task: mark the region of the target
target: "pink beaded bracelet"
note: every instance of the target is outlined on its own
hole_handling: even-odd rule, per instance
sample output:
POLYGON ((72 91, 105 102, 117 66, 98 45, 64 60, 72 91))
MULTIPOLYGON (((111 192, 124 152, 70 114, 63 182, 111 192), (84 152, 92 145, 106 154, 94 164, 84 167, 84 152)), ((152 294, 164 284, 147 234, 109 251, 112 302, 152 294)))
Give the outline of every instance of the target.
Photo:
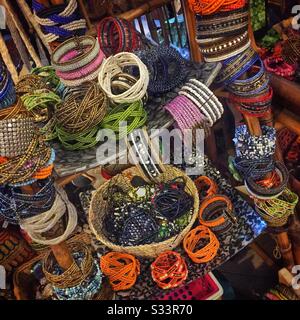
MULTIPOLYGON (((100 50, 98 56, 92 61, 89 64, 82 67, 76 70, 67 72, 63 72, 58 70, 56 72, 57 76, 65 80, 72 80, 79 79, 88 75, 94 72, 102 63, 105 57, 104 53, 100 50)), ((68 56, 71 57, 71 55, 68 56)))
POLYGON ((179 95, 171 101, 164 107, 172 116, 176 122, 181 131, 193 128, 197 126, 201 127, 202 122, 207 122, 206 117, 202 114, 197 106, 185 96, 179 95))

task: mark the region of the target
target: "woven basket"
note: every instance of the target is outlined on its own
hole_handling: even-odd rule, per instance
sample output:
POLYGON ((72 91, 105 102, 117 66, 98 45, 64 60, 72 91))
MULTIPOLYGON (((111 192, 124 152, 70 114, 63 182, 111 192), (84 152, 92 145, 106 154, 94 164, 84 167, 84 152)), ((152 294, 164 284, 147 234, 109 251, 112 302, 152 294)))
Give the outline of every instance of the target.
POLYGON ((192 227, 198 216, 199 202, 198 192, 196 186, 190 178, 177 168, 170 166, 165 166, 165 172, 158 177, 159 182, 168 182, 178 177, 182 177, 185 179, 186 183, 185 191, 194 197, 194 205, 192 217, 189 223, 179 234, 159 243, 154 243, 136 246, 120 246, 113 243, 105 236, 104 227, 104 219, 106 211, 106 206, 110 204, 102 197, 106 194, 108 187, 115 184, 122 188, 125 192, 130 190, 132 188, 131 183, 132 178, 136 176, 140 176, 139 170, 135 167, 129 168, 122 173, 114 177, 109 181, 102 185, 93 195, 89 211, 89 223, 90 227, 97 239, 109 248, 115 251, 128 253, 135 256, 150 257, 155 257, 167 250, 171 250, 177 247, 192 227))
MULTIPOLYGON (((37 256, 32 259, 26 263, 19 267, 13 275, 14 294, 17 300, 35 300, 35 289, 36 291, 35 283, 37 286, 37 280, 35 280, 31 273, 32 266, 39 261, 44 259, 49 249, 46 249, 37 256)), ((92 300, 114 300, 114 293, 111 288, 106 278, 104 278, 100 292, 92 300)), ((77 235, 66 241, 67 243, 71 243, 75 241, 79 241, 90 245, 91 240, 90 236, 85 233, 81 233, 77 235)))

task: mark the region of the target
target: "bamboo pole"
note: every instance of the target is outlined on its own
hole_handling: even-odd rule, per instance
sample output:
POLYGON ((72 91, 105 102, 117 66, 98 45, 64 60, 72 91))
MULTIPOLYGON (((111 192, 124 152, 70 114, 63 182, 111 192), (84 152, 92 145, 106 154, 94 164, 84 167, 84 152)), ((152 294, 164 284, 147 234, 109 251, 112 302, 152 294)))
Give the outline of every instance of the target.
POLYGON ((32 12, 29 6, 25 0, 15 0, 19 3, 18 4, 24 15, 31 24, 41 40, 44 45, 47 49, 50 54, 52 51, 39 25, 36 21, 32 12))
POLYGON ((1 0, 0 3, 2 2, 4 5, 17 29, 30 55, 38 67, 42 66, 40 59, 37 54, 28 37, 26 33, 13 8, 10 3, 6 0, 1 0))
POLYGON ((276 118, 276 122, 278 122, 280 123, 295 133, 300 136, 300 117, 298 117, 294 115, 290 112, 284 109, 276 118))
POLYGON ((93 26, 90 19, 85 6, 83 2, 83 0, 78 0, 79 5, 81 12, 83 16, 86 21, 88 29, 89 30, 93 29, 93 26))
MULTIPOLYGON (((51 246, 51 249, 56 260, 59 265, 63 270, 67 270, 72 264, 73 262, 73 258, 69 250, 65 241, 64 241, 59 244, 51 246)), ((38 190, 38 188, 36 184, 32 184, 34 185, 30 185, 21 187, 22 191, 23 192, 29 194, 35 194, 38 190)))
POLYGON ((0 33, 0 53, 4 62, 12 77, 12 79, 15 85, 18 81, 19 77, 18 78, 18 73, 14 64, 9 53, 9 51, 3 38, 2 35, 1 30, 0 33))

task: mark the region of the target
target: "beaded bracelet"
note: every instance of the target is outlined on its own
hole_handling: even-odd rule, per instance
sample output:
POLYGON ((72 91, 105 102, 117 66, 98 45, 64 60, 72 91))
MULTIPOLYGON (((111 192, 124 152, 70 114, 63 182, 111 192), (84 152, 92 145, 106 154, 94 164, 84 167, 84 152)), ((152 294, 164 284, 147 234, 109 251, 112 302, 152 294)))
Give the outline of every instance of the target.
POLYGON ((246 0, 189 0, 189 5, 192 11, 198 14, 203 15, 210 15, 218 11, 229 11, 242 8, 246 5, 246 0))
POLYGON ((60 128, 62 128, 66 132, 77 134, 88 131, 98 125, 103 119, 106 113, 108 105, 107 97, 100 88, 100 86, 93 82, 86 82, 80 87, 68 90, 63 102, 56 105, 55 117, 60 128))
POLYGON ((35 129, 34 122, 33 118, 28 118, 18 119, 14 118, 2 120, 0 115, 0 155, 3 157, 7 157, 9 158, 18 156, 24 154, 27 150, 35 134, 35 129))
POLYGON ((21 227, 25 230, 33 241, 40 244, 49 245, 55 245, 60 243, 68 238, 77 226, 77 214, 76 210, 74 206, 69 200, 65 191, 61 187, 56 186, 56 195, 55 200, 52 206, 49 210, 42 213, 38 215, 25 219, 20 222, 21 227), (52 229, 57 223, 67 212, 68 218, 68 222, 66 227, 62 235, 56 237, 51 239, 47 239, 43 234, 48 231, 52 229))
POLYGON ((267 185, 268 186, 261 185, 251 177, 249 177, 249 176, 245 178, 245 185, 248 191, 254 198, 263 199, 268 199, 272 198, 277 197, 283 192, 287 185, 289 177, 289 174, 287 169, 284 164, 283 164, 279 162, 275 162, 275 170, 274 174, 280 178, 279 184, 276 186, 272 183, 270 187, 267 185))
POLYGON ((37 75, 33 74, 28 74, 20 79, 15 88, 18 95, 22 95, 28 93, 32 93, 37 90, 48 89, 50 89, 45 80, 37 75))
POLYGON ((262 126, 262 136, 253 136, 250 134, 246 125, 241 125, 236 128, 235 133, 235 137, 233 140, 235 144, 236 150, 236 157, 244 159, 258 159, 270 157, 275 154, 276 136, 276 131, 274 128, 267 126, 262 126))
POLYGON ((64 42, 55 49, 52 53, 51 58, 51 62, 54 68, 62 72, 68 72, 77 70, 87 65, 97 58, 99 54, 100 50, 99 44, 95 38, 91 36, 81 36, 72 38, 64 42))
POLYGON ((280 227, 286 224, 290 215, 293 215, 296 206, 298 202, 298 196, 287 188, 286 187, 282 194, 276 198, 265 201, 255 199, 255 205, 258 210, 258 212, 262 217, 267 222, 270 227, 280 227))
POLYGON ((141 174, 146 181, 152 181, 157 182, 157 177, 165 171, 164 167, 160 159, 158 151, 154 149, 154 145, 150 141, 148 134, 145 128, 141 130, 136 130, 129 134, 127 142, 128 143, 129 153, 134 160, 138 160, 137 166, 139 169, 141 174))
POLYGON ((296 66, 295 64, 291 65, 286 62, 282 57, 272 56, 265 59, 264 60, 264 65, 266 69, 266 71, 273 73, 274 73, 285 78, 289 80, 293 80, 293 76, 295 75, 296 70, 296 66))
POLYGON ((212 260, 217 254, 220 244, 216 236, 210 229, 205 226, 198 226, 191 230, 185 237, 183 241, 183 246, 185 251, 193 262, 198 263, 206 263, 212 260), (207 243, 207 239, 210 242, 207 244, 204 244, 203 245, 204 241, 207 243), (200 247, 200 244, 203 244, 201 249, 195 249, 200 247))
POLYGON ((208 121, 206 117, 201 113, 199 108, 189 99, 183 95, 179 95, 169 102, 164 108, 166 110, 170 113, 176 122, 181 131, 184 132, 184 130, 193 128, 197 127, 205 129, 208 125, 208 121))
POLYGON ((74 259, 72 265, 66 270, 58 272, 55 272, 55 259, 51 251, 47 254, 43 260, 42 266, 44 275, 49 283, 57 288, 63 289, 73 287, 78 285, 90 275, 93 269, 93 258, 90 250, 88 246, 82 242, 74 242, 69 245, 72 255, 80 253, 82 254, 82 259, 80 259, 80 263, 77 264, 76 259, 74 259))
POLYGON ((16 95, 15 88, 14 86, 11 78, 10 75, 6 74, 6 79, 3 79, 1 83, 2 87, 0 90, 0 109, 5 108, 15 103, 16 99, 16 95))
POLYGON ((127 290, 131 288, 135 283, 140 272, 140 264, 138 260, 133 256, 125 253, 115 252, 110 252, 100 258, 100 263, 101 269, 105 275, 109 278, 110 285, 114 291, 127 290))
POLYGON ((229 231, 236 222, 236 218, 233 214, 233 206, 231 200, 226 196, 216 194, 209 197, 206 197, 201 204, 199 210, 199 222, 203 225, 211 228, 212 232, 221 233, 229 231))
POLYGON ((131 53, 122 52, 116 55, 110 57, 104 61, 101 67, 98 78, 99 83, 101 87, 110 99, 115 103, 132 103, 136 101, 140 100, 145 96, 147 89, 149 81, 149 73, 147 68, 141 60, 135 55, 131 53), (139 72, 139 78, 137 82, 129 89, 119 94, 114 94, 112 90, 111 83, 113 78, 117 75, 124 72, 124 68, 128 68, 129 67, 137 67, 139 72))
POLYGON ((254 179, 260 179, 262 178, 275 169, 273 157, 269 157, 258 159, 243 159, 236 157, 233 162, 233 163, 235 167, 243 177, 247 177, 250 176, 254 179))
POLYGON ((250 47, 240 54, 235 56, 232 58, 227 59, 222 62, 223 67, 215 80, 216 83, 221 83, 225 86, 231 83, 238 78, 243 74, 249 70, 256 62, 259 58, 259 56, 252 47, 250 47))
POLYGON ((169 92, 180 85, 186 77, 185 66, 185 61, 182 57, 177 50, 171 47, 161 46, 156 46, 148 50, 142 51, 137 54, 141 59, 148 69, 150 74, 150 78, 148 88, 149 92, 153 94, 159 94, 169 92))
POLYGON ((38 192, 33 195, 25 194, 20 192, 19 188, 15 188, 3 187, 0 188, 0 203, 1 205, 0 214, 4 219, 10 223, 14 224, 18 224, 22 220, 33 216, 41 213, 50 209, 52 206, 55 199, 55 190, 54 185, 52 179, 47 179, 36 182, 39 188, 38 192))
POLYGON ((250 42, 247 31, 240 35, 227 38, 220 38, 220 40, 214 41, 210 44, 201 42, 196 39, 199 44, 201 45, 200 50, 206 62, 218 62, 227 59, 245 51, 246 49, 250 47, 250 42))
POLYGON ((110 56, 122 52, 132 52, 137 50, 140 48, 141 44, 140 38, 138 34, 131 23, 125 20, 114 17, 106 17, 99 23, 97 28, 98 38, 99 43, 101 48, 105 53, 106 56, 110 56))
POLYGON ((134 130, 141 127, 146 123, 147 117, 147 113, 143 107, 143 104, 141 100, 130 104, 121 104, 114 108, 106 115, 101 124, 101 128, 113 130, 116 134, 116 138, 117 140, 121 139, 125 137, 134 130), (125 128, 120 125, 125 121, 126 127, 125 128))
POLYGON ((202 200, 215 194, 218 192, 218 187, 216 183, 213 180, 206 176, 198 176, 194 182, 197 188, 199 195, 200 199, 202 200))
POLYGON ((151 265, 151 274, 153 279, 157 284, 161 288, 166 290, 180 286, 187 279, 188 273, 188 269, 185 261, 183 257, 179 253, 172 251, 166 251, 161 253, 151 265))

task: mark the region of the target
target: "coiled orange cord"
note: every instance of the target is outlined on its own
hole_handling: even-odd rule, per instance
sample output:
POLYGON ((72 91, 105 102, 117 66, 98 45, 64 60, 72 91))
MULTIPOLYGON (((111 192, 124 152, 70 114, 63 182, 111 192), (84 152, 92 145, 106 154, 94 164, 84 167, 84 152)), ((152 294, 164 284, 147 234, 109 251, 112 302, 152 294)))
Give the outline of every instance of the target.
POLYGON ((140 273, 140 264, 138 260, 133 256, 128 254, 116 252, 111 252, 101 257, 100 262, 100 266, 103 273, 108 277, 113 290, 116 291, 126 290, 130 288, 135 284, 137 277, 140 273))
POLYGON ((220 246, 220 244, 217 238, 213 232, 209 228, 205 226, 198 226, 191 230, 185 237, 183 241, 183 245, 186 252, 192 261, 196 263, 205 263, 211 261, 215 257, 220 246), (201 239, 210 241, 207 245, 205 245, 200 249, 196 249, 201 239))
POLYGON ((165 251, 157 257, 157 258, 151 265, 151 274, 153 279, 161 289, 168 289, 177 287, 183 283, 187 279, 188 271, 187 266, 183 257, 179 253, 172 251, 165 251))

